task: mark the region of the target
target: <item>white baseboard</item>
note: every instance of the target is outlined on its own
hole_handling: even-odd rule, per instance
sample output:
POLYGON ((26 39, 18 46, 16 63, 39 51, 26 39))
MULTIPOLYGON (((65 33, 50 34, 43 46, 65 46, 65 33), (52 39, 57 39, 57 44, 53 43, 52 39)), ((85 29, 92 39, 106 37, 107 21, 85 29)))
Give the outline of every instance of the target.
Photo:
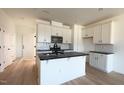
POLYGON ((2 68, 1 70, 0 68, 0 72, 3 72, 4 70, 4 68, 2 68))

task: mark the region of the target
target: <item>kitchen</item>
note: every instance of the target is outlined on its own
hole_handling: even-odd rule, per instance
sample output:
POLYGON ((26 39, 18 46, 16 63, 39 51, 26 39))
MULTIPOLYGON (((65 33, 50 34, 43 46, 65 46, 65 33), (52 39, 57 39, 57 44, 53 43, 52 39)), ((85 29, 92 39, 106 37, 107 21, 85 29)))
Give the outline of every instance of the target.
POLYGON ((62 23, 57 22, 53 21, 52 21, 50 26, 50 21, 49 24, 43 24, 46 22, 42 21, 44 22, 41 21, 37 26, 38 31, 37 32, 38 35, 37 42, 38 43, 37 48, 43 49, 45 50, 40 50, 36 51, 38 52, 39 61, 38 65, 40 70, 39 73, 40 71, 40 84, 61 84, 65 82, 77 78, 75 77, 79 77, 85 75, 85 65, 86 55, 85 53, 75 52, 73 50, 71 47, 72 47, 72 32, 69 26, 65 26, 63 27, 62 23), (43 45, 43 46, 39 46, 41 45, 39 44, 43 45), (39 53, 40 52, 42 53, 39 53))
POLYGON ((40 68, 40 84, 62 84, 66 82, 80 77, 86 75, 85 66, 88 61, 90 65, 100 70, 108 73, 112 71, 113 71, 113 61, 112 63, 113 57, 113 45, 111 41, 112 36, 109 33, 113 34, 112 33, 111 27, 112 27, 112 21, 98 24, 94 26, 84 28, 78 25, 75 25, 72 32, 69 26, 64 27, 62 23, 54 21, 49 22, 41 20, 39 21, 38 19, 38 23, 37 28, 38 29, 37 34, 38 35, 37 42, 37 51, 39 59, 40 68), (78 47, 80 43, 81 41, 85 47, 88 47, 85 43, 89 43, 90 45, 89 51, 88 49, 83 49, 86 51, 81 51, 82 46, 80 47, 78 47), (70 63, 67 68, 66 59, 68 63, 70 63), (105 33, 106 34, 102 33, 99 34, 100 31, 105 32, 105 33), (105 35, 101 38, 100 34, 105 35), (73 46, 72 41, 74 41, 74 48, 73 46), (62 68, 64 73, 62 76, 62 68), (76 29, 79 29, 78 35, 77 32, 78 30, 76 29), (61 45, 62 46, 64 46, 62 48, 64 49, 61 49, 61 45), (45 50, 38 50, 40 49, 44 49, 45 50), (48 65, 49 68, 47 68, 47 64, 48 65), (92 42, 88 42, 88 40, 90 41, 92 42), (65 44, 66 47, 64 47, 65 44), (58 43, 59 45, 56 44, 58 43), (78 44, 77 46, 75 45, 78 44), (93 48, 95 47, 96 49, 93 48), (61 64, 63 63, 64 65, 61 64), (50 66, 51 63, 51 68, 50 66), (69 72, 66 71, 68 70, 69 72), (77 37, 76 35, 77 33, 77 37), (84 42, 83 41, 84 38, 84 42), (87 60, 86 58, 87 56, 87 60), (99 59, 99 63, 98 61, 99 59), (65 61, 65 65, 64 63, 65 61), (60 63, 60 67, 59 65, 60 63), (56 66, 57 64, 57 68, 56 66), (62 67, 63 65, 63 69, 62 67), (78 69, 79 67, 79 71, 78 69), (71 74, 72 72, 72 76, 71 74))
MULTIPOLYGON (((123 17, 124 9, 104 9, 99 8, 89 9, 81 8, 83 9, 60 9, 62 8, 52 9, 47 8, 45 9, 5 9, 1 10, 13 18, 16 25, 16 29, 15 30, 16 34, 13 32, 16 36, 15 42, 13 46, 15 48, 12 52, 14 56, 12 60, 19 58, 22 60, 27 60, 30 64, 33 59, 33 65, 36 66, 35 74, 39 74, 36 76, 37 84, 44 85, 76 85, 74 84, 81 85, 89 84, 88 85, 94 84, 93 85, 99 84, 97 85, 106 84, 124 84, 123 76, 124 72, 123 67, 123 56, 122 58, 123 52, 123 38, 122 33, 124 20, 123 22, 123 17), (120 11, 119 15, 117 11, 120 11)), ((12 62, 0 69, 2 73, 6 67, 14 63, 12 62)), ((28 78, 26 77, 25 81, 28 78)), ((26 66, 24 66, 26 70, 26 66)), ((9 48, 6 49, 9 50, 9 48)))

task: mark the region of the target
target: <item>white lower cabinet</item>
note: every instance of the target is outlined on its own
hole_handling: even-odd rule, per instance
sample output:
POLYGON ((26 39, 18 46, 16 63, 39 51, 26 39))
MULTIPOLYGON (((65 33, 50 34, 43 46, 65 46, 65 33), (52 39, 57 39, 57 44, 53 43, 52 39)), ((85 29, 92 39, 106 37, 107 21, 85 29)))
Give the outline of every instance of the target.
POLYGON ((113 54, 108 54, 110 55, 96 53, 90 53, 90 62, 89 62, 91 66, 92 66, 100 70, 108 73, 112 71, 113 69, 113 54))
POLYGON ((41 68, 40 72, 41 70, 40 75, 40 84, 51 85, 62 84, 68 81, 72 80, 81 76, 85 75, 85 61, 86 57, 84 56, 80 56, 78 57, 63 58, 57 59, 46 60, 40 61, 42 63, 40 63, 41 65, 40 70, 41 68))

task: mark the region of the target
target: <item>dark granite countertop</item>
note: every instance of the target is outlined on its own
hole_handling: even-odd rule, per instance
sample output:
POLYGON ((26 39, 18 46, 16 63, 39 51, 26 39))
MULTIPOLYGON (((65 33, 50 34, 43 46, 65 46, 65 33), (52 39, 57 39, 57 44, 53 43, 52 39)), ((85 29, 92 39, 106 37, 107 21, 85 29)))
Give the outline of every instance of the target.
MULTIPOLYGON (((48 49, 49 50, 45 49, 47 50, 42 50, 38 49, 37 51, 52 51, 48 49)), ((61 49, 63 51, 72 50, 74 49, 61 49)))
POLYGON ((90 51, 90 52, 103 54, 109 55, 110 54, 115 54, 110 52, 106 52, 96 51, 90 51))
POLYGON ((87 54, 79 52, 64 52, 64 54, 57 54, 59 55, 45 53, 38 53, 38 55, 41 61, 42 60, 46 60, 55 59, 64 58, 73 57, 82 56, 86 56, 87 54))

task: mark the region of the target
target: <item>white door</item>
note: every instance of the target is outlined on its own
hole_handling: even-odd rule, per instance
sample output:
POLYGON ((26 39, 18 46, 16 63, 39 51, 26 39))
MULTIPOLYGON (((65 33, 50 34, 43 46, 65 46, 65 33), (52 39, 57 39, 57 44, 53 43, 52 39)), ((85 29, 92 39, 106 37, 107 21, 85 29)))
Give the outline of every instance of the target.
POLYGON ((29 32, 31 33, 23 34, 23 58, 26 59, 35 59, 35 55, 37 54, 35 54, 36 48, 36 39, 35 34, 36 36, 35 32, 29 32))
POLYGON ((1 33, 3 33, 1 29, 0 30, 0 71, 2 66, 3 60, 3 34, 1 33))

